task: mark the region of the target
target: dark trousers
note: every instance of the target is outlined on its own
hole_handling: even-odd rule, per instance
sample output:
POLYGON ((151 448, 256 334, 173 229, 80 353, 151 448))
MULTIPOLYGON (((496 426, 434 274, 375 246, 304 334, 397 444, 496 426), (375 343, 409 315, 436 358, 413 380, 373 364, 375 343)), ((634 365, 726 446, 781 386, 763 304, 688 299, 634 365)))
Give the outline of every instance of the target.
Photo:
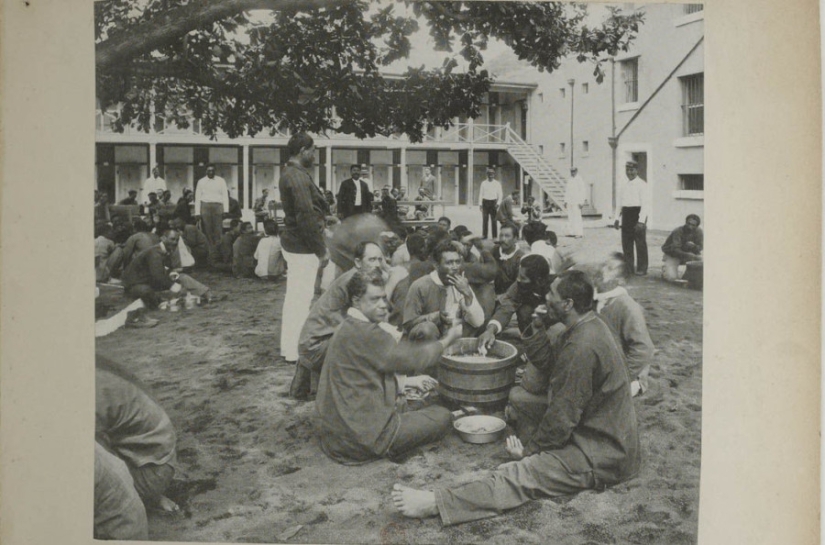
POLYGON ((637 272, 646 273, 648 268, 648 252, 646 240, 646 226, 639 223, 639 219, 640 207, 623 207, 621 212, 622 220, 621 234, 622 238, 622 245, 625 262, 629 273, 637 272), (634 264, 634 244, 635 248, 636 258, 634 264))
POLYGON ((483 237, 487 239, 488 229, 488 220, 492 227, 492 237, 497 238, 497 222, 496 218, 497 214, 497 205, 496 200, 486 200, 482 200, 483 237))
POLYGON ((448 433, 451 427, 451 415, 449 410, 440 406, 433 405, 414 411, 400 413, 400 427, 387 453, 388 458, 392 459, 403 455, 419 446, 431 443, 438 440, 448 433))

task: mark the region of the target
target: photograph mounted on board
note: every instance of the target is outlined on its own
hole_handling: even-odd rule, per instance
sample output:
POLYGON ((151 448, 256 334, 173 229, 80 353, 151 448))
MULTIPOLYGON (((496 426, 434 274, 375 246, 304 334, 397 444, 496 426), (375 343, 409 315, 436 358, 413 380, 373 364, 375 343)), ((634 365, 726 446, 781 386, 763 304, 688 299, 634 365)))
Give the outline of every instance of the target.
POLYGON ((94 209, 95 309, 95 405, 94 538, 168 541, 349 543, 515 541, 529 543, 697 543, 702 421, 704 192, 704 12, 702 4, 571 4, 547 2, 320 2, 98 0, 94 6, 96 88, 94 209))

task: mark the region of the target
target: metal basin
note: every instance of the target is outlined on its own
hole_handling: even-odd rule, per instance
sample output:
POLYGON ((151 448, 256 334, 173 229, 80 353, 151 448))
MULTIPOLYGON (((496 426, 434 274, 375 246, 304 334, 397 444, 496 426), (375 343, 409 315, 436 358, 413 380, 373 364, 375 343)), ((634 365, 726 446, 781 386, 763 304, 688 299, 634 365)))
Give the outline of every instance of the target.
POLYGON ((459 435, 465 442, 477 444, 482 444, 494 442, 500 440, 505 432, 506 422, 496 417, 484 415, 475 415, 460 418, 452 423, 459 435))

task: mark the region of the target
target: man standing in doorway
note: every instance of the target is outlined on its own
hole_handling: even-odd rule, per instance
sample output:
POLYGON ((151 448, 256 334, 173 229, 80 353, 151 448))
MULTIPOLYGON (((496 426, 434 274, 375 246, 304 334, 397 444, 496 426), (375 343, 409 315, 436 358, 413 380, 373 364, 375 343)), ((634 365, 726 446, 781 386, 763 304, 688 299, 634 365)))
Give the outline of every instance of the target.
POLYGON ((194 213, 196 217, 200 216, 202 223, 201 228, 209 241, 211 248, 216 247, 221 240, 223 215, 229 210, 228 188, 224 179, 215 175, 215 165, 209 164, 206 170, 206 176, 200 179, 197 184, 195 194, 195 208, 194 213))
POLYGON ((372 211, 372 206, 373 196, 367 183, 361 179, 361 169, 359 165, 352 165, 350 169, 351 177, 341 182, 338 194, 338 209, 339 217, 343 220, 352 215, 366 213, 372 211))
POLYGON ((638 176, 638 164, 634 161, 627 161, 626 166, 626 173, 627 179, 619 185, 617 193, 617 206, 614 212, 614 229, 619 229, 621 216, 622 245, 624 257, 628 271, 635 271, 635 275, 642 276, 647 275, 648 263, 648 253, 646 241, 646 230, 651 208, 651 197, 649 184, 638 176), (636 260, 634 265, 634 243, 635 244, 636 260))
POLYGON ((582 209, 586 200, 585 191, 585 184, 583 178, 578 175, 578 169, 575 167, 571 167, 571 176, 568 182, 565 195, 565 205, 568 216, 568 231, 567 236, 578 238, 583 237, 583 232, 582 209))
POLYGON ((482 236, 486 239, 488 235, 488 222, 492 224, 492 237, 497 239, 497 208, 503 197, 503 193, 501 183, 495 179, 495 167, 489 166, 486 172, 488 178, 481 183, 479 191, 479 205, 482 212, 483 225, 482 229, 483 233, 482 236))
POLYGON ((163 193, 167 188, 165 180, 160 175, 159 167, 155 166, 152 170, 152 176, 146 179, 143 184, 141 198, 141 203, 145 204, 149 202, 149 194, 154 193, 159 197, 163 195, 163 193))

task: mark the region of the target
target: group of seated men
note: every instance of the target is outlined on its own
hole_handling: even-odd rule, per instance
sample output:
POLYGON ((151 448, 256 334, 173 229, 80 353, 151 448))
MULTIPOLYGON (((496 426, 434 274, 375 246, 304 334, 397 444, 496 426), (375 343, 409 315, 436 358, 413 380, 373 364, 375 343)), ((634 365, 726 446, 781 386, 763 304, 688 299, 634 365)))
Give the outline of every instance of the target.
MULTIPOLYGON (((95 224, 95 273, 97 282, 121 285, 129 297, 141 299, 147 309, 154 309, 165 300, 179 298, 190 294, 211 303, 218 298, 209 288, 191 276, 197 270, 227 271, 236 277, 271 279, 281 279, 286 269, 275 220, 264 220, 264 234, 256 233, 251 223, 228 217, 228 227, 216 245, 211 245, 200 227, 180 217, 161 218, 150 215, 129 219, 125 216, 117 215, 109 220, 98 219, 95 224)), ((158 323, 147 317, 144 312, 134 312, 127 323, 131 327, 150 327, 158 323)), ((192 197, 184 195, 185 200, 192 197)))
MULTIPOLYGON (((298 360, 289 395, 298 400, 315 399, 321 447, 330 458, 342 464, 360 464, 384 457, 396 460, 423 444, 438 440, 450 430, 451 416, 447 409, 432 403, 413 411, 403 392, 411 386, 426 390, 438 383, 432 378, 444 350, 460 337, 475 336, 480 349, 489 347, 515 317, 528 362, 522 383, 511 391, 506 416, 516 427, 517 435, 507 439, 507 449, 516 461, 486 479, 454 489, 428 492, 396 487, 392 496, 401 513, 415 518, 440 514, 446 525, 492 516, 534 498, 608 486, 632 477, 639 469, 639 439, 632 397, 646 391, 653 347, 642 310, 622 286, 625 270, 621 254, 614 254, 599 265, 563 271, 559 260, 531 250, 513 225, 504 226, 496 245, 479 239, 460 226, 450 231, 447 217, 438 226, 409 234, 401 247, 388 249, 383 239, 362 241, 355 249, 352 268, 337 277, 314 303, 300 335, 298 360)), ((533 243, 549 239, 528 231, 533 243)))

